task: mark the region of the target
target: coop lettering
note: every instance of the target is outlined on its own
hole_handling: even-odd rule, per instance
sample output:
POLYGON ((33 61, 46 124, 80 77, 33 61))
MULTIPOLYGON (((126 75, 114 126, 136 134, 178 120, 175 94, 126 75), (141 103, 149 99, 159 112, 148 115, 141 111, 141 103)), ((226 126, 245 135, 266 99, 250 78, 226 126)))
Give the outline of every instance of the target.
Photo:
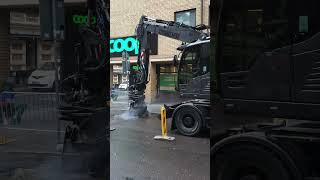
MULTIPOLYGON (((87 24, 88 22, 88 16, 74 15, 73 16, 73 23, 78 24, 87 24)), ((92 24, 96 24, 96 17, 93 16, 92 19, 92 24)))
POLYGON ((110 40, 110 53, 120 53, 124 51, 130 52, 134 52, 134 54, 138 55, 139 43, 136 39, 132 37, 129 37, 125 39, 118 38, 120 39, 114 39, 110 40))

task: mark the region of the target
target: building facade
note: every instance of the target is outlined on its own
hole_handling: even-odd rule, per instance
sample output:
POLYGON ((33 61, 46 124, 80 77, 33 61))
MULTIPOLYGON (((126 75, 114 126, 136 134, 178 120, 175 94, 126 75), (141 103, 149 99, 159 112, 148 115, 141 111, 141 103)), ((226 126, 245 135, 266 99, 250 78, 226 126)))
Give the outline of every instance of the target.
MULTIPOLYGON (((43 41, 40 40, 40 28, 39 5, 39 0, 18 0, 14 1, 8 0, 2 0, 0 3, 0 20, 0 84, 6 80, 10 76, 15 77, 17 85, 26 85, 27 79, 31 72, 38 68, 45 63, 54 61, 54 51, 52 43, 43 41)), ((80 6, 85 11, 85 4, 86 0, 64 0, 65 6, 66 14, 74 9, 78 10, 80 6)), ((65 18, 72 18, 71 15, 65 18)))
POLYGON ((46 42, 42 42, 40 39, 40 20, 39 15, 38 8, 15 8, 10 10, 10 74, 16 77, 16 84, 26 85, 27 78, 31 73, 31 72, 38 68, 43 64, 47 62, 54 62, 54 52, 53 48, 52 43, 46 42))
MULTIPOLYGON (((111 67, 110 81, 113 86, 126 80, 128 76, 122 76, 122 60, 121 51, 129 51, 129 61, 132 63, 136 62, 137 58, 137 51, 136 46, 133 46, 134 40, 129 38, 134 37, 136 27, 142 14, 153 18, 166 20, 169 21, 176 21, 193 26, 200 24, 209 25, 209 6, 210 0, 187 0, 181 1, 159 0, 155 1, 143 0, 125 1, 127 0, 110 0, 110 14, 111 20, 110 25, 110 33, 111 37, 110 48, 111 57, 110 61, 111 67), (114 46, 114 44, 121 44, 116 41, 127 42, 131 41, 131 46, 125 43, 121 43, 125 47, 114 46)), ((151 103, 155 102, 162 96, 167 93, 175 93, 175 89, 177 73, 177 69, 172 63, 174 55, 178 55, 180 53, 176 49, 182 42, 175 40, 166 37, 160 36, 155 37, 155 44, 151 44, 152 54, 150 57, 150 80, 146 89, 146 102, 151 103)))

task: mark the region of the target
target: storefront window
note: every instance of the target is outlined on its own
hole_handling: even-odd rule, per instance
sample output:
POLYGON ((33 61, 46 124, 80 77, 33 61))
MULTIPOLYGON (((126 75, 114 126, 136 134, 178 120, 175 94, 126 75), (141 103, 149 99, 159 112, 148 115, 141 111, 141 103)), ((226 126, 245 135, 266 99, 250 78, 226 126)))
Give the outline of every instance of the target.
POLYGON ((169 91, 174 92, 175 90, 176 83, 177 79, 177 72, 176 67, 170 64, 165 64, 167 65, 161 65, 160 68, 159 85, 160 91, 164 91, 168 92, 169 91))

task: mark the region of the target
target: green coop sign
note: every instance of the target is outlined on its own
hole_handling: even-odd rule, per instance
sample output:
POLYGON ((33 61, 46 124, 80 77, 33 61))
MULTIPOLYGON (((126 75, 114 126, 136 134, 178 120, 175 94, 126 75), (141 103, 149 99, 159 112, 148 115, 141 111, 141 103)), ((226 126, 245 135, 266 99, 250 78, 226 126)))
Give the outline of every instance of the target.
MULTIPOLYGON (((74 24, 77 24, 84 25, 88 23, 88 16, 77 15, 73 15, 72 19, 74 24)), ((93 16, 92 19, 92 24, 96 24, 96 20, 97 21, 95 16, 93 16)))
POLYGON ((128 52, 130 56, 131 55, 137 55, 139 52, 139 42, 133 37, 126 37, 128 38, 123 38, 111 39, 110 42, 110 54, 112 55, 114 53, 122 53, 124 51, 128 52))

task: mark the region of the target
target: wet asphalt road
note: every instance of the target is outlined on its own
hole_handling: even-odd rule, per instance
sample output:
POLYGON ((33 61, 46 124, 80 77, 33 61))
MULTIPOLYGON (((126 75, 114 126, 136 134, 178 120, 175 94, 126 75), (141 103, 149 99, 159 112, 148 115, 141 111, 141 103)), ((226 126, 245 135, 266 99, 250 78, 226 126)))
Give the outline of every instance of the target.
MULTIPOLYGON (((110 156, 111 180, 170 180, 210 180, 210 168, 209 151, 210 141, 207 135, 200 137, 187 137, 180 135, 175 131, 168 130, 168 135, 176 138, 173 142, 159 141, 153 139, 154 136, 161 134, 160 120, 158 119, 158 115, 152 114, 144 118, 131 117, 124 111, 127 107, 125 97, 119 97, 118 101, 112 102, 111 107, 111 121, 110 126, 117 129, 111 132, 110 156)), ((171 125, 169 120, 167 127, 171 125)))
POLYGON ((26 170, 32 174, 32 180, 89 180, 93 179, 88 175, 87 167, 88 155, 72 152, 68 152, 62 157, 58 151, 57 153, 56 147, 57 139, 56 132, 14 129, 0 128, 0 134, 4 134, 11 138, 16 140, 4 145, 0 145, 0 180, 14 180, 9 178, 13 176, 14 172, 18 169, 26 170))

